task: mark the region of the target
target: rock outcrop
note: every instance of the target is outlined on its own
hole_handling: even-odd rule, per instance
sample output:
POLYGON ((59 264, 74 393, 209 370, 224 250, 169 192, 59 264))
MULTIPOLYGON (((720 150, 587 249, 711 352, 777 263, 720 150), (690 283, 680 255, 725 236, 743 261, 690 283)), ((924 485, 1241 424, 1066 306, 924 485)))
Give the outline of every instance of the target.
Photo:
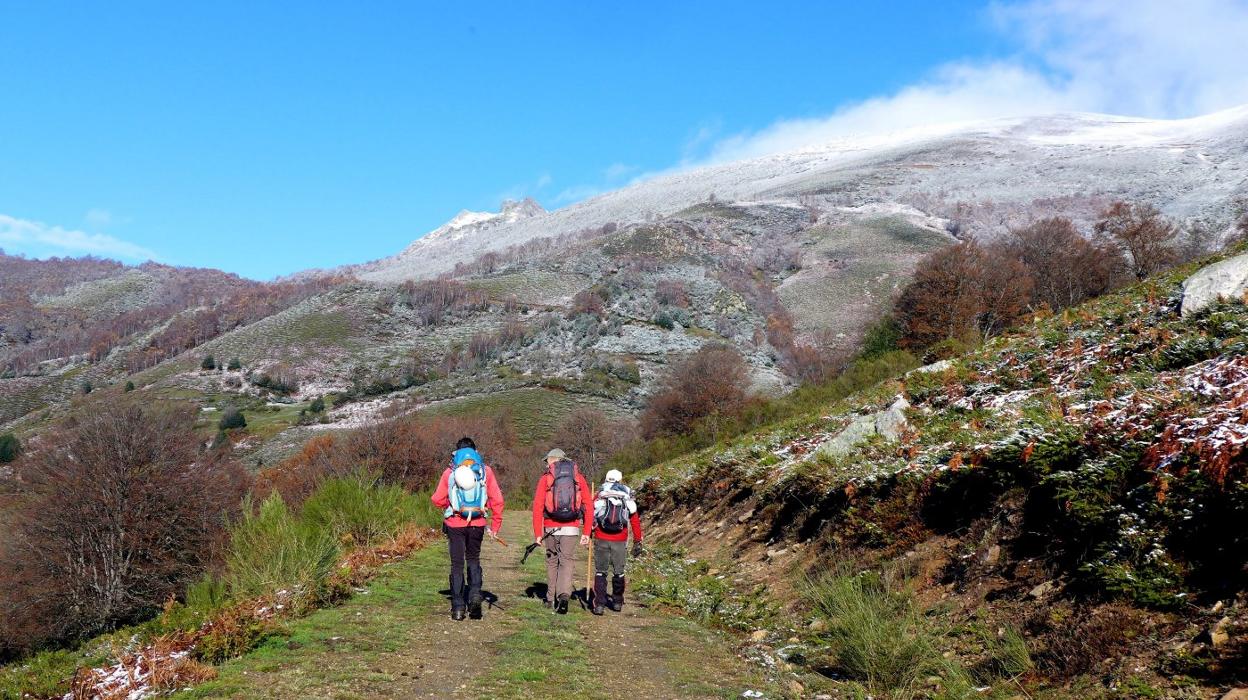
POLYGON ((816 454, 835 457, 849 452, 852 448, 877 434, 890 441, 898 440, 909 424, 904 411, 911 406, 904 397, 899 397, 887 408, 869 415, 858 417, 842 430, 818 448, 816 454))
POLYGON ((1183 282, 1182 292, 1181 315, 1186 316, 1202 309, 1215 302, 1220 298, 1227 299, 1243 298, 1248 289, 1248 253, 1227 259, 1203 268, 1183 282))

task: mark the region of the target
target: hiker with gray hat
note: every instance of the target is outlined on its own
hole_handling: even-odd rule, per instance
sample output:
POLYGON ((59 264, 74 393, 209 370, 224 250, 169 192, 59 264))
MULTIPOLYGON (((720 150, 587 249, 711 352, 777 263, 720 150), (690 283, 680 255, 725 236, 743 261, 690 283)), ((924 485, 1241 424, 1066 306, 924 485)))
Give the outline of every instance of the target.
POLYGON ((554 611, 559 614, 566 614, 573 589, 575 552, 577 545, 588 547, 593 523, 591 491, 586 480, 575 463, 560 449, 554 448, 546 456, 546 470, 537 483, 532 508, 532 518, 535 544, 545 547, 548 589, 545 604, 554 606, 554 611))

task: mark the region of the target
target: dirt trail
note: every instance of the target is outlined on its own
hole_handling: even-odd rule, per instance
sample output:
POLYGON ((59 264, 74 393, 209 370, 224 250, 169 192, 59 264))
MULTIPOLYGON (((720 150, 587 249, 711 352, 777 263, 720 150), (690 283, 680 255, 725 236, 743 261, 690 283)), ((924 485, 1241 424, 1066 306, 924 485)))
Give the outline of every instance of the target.
MULTIPOLYGON (((483 544, 484 589, 492 601, 482 621, 451 621, 446 593, 447 553, 441 542, 394 568, 388 576, 338 608, 320 611, 291 625, 289 633, 222 667, 220 679, 195 690, 188 696, 246 698, 417 698, 482 697, 507 698, 733 698, 748 689, 767 691, 756 670, 736 655, 734 641, 684 620, 649 610, 630 597, 623 612, 596 617, 575 604, 567 616, 554 615, 533 596, 544 581, 544 563, 538 550, 523 567, 519 560, 530 537, 527 512, 511 511, 505 517, 503 535, 510 548, 488 541, 483 544)), ((578 588, 585 585, 585 559, 581 558, 576 579, 578 588)))

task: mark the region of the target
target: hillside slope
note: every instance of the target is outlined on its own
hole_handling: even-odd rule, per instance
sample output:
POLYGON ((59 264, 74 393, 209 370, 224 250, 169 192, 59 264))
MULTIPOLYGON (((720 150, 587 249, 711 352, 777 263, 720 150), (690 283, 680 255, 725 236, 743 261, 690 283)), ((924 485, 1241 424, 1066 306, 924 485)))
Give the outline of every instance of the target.
POLYGON ((1053 697, 1213 697, 1248 680, 1248 536, 1243 526, 1248 501, 1248 306, 1238 298, 1180 316, 1181 283, 1196 267, 1191 266, 1031 324, 967 356, 925 367, 807 416, 661 466, 648 476, 642 490, 655 536, 669 538, 727 572, 740 591, 764 583, 771 598, 785 604, 802 639, 806 666, 839 674, 821 632, 806 627, 813 614, 804 577, 877 569, 904 578, 926 611, 926 625, 948 632, 949 651, 971 667, 987 653, 979 630, 1020 630, 1036 666, 1028 679, 1032 690, 1049 689, 1053 697))
POLYGON ((544 418, 523 429, 525 441, 543 440, 571 409, 593 406, 611 415, 635 414, 669 364, 711 341, 732 344, 746 357, 755 389, 770 394, 783 392, 854 352, 866 327, 882 315, 923 254, 967 235, 989 236, 1044 215, 1064 215, 1086 224, 1114 199, 1151 202, 1177 220, 1194 221, 1216 240, 1248 190, 1248 107, 1189 120, 1155 121, 1075 114, 942 126, 865 138, 847 138, 797 152, 661 175, 550 213, 531 200, 505 203, 500 213, 464 212, 391 258, 337 270, 355 280, 309 272, 284 282, 261 284, 218 273, 150 265, 133 268, 96 260, 79 263, 6 260, 6 289, 0 348, 0 429, 28 434, 94 400, 80 396, 88 388, 136 386, 147 400, 191 400, 210 414, 236 405, 257 417, 238 446, 249 459, 270 464, 316 432, 353 427, 383 415, 425 409, 462 413, 483 409, 544 418), (219 361, 241 360, 241 371, 202 372, 199 366, 209 354, 219 361), (298 415, 323 395, 331 410, 311 421, 298 415))
POLYGON ((1247 106, 1193 119, 1166 121, 1091 114, 1064 114, 925 127, 866 137, 848 137, 802 150, 655 176, 620 190, 600 195, 554 212, 540 212, 457 231, 457 236, 431 235, 420 238, 398 255, 352 269, 361 278, 387 282, 432 276, 487 250, 498 250, 537 238, 670 215, 713 196, 723 201, 753 201, 794 204, 811 200, 830 206, 858 206, 875 203, 910 204, 932 215, 998 230, 1022 209, 1039 208, 1042 214, 1060 213, 1087 220, 1110 198, 1152 202, 1174 218, 1226 219, 1232 198, 1248 194, 1248 110, 1247 106))

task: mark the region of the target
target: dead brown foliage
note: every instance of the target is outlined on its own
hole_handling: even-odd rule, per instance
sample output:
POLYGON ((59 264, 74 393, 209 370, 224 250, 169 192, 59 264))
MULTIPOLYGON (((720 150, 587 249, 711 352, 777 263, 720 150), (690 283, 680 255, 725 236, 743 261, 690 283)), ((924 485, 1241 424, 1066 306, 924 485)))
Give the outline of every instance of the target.
POLYGON ((1175 245, 1179 230, 1175 225, 1164 217, 1156 207, 1148 204, 1135 204, 1119 201, 1110 206, 1095 225, 1095 231, 1107 245, 1115 247, 1125 255, 1132 273, 1140 280, 1168 268, 1177 262, 1178 254, 1175 245))
POLYGON ((517 441, 508 416, 477 417, 473 416, 429 416, 407 415, 368 425, 339 436, 319 436, 308 441, 299 452, 276 466, 257 474, 257 490, 262 495, 277 491, 291 505, 301 504, 324 479, 364 470, 379 474, 383 482, 401 485, 413 491, 429 488, 448 465, 456 440, 466 435, 474 439, 487 462, 494 470, 504 491, 528 482, 530 474, 539 464, 533 448, 522 445, 517 441))
POLYGON ((648 438, 663 435, 676 435, 689 432, 697 422, 715 415, 734 416, 745 406, 748 377, 745 361, 735 349, 722 344, 708 344, 672 367, 664 381, 662 387, 650 400, 640 419, 642 435, 648 438))
POLYGON ((993 336, 1025 314, 1033 298, 1034 282, 1026 267, 1000 246, 986 246, 970 240, 932 252, 919 263, 912 281, 904 290, 895 305, 894 314, 903 330, 902 345, 908 347, 925 347, 944 340, 993 336))
POLYGON ((6 563, 0 588, 1 647, 11 650, 88 636, 156 612, 167 598, 178 593, 203 572, 223 534, 227 515, 236 509, 248 482, 244 471, 224 453, 205 450, 200 436, 194 432, 195 409, 146 410, 127 406, 114 414, 100 413, 51 431, 21 466, 22 477, 31 485, 32 496, 15 516, 3 558, 6 563))

